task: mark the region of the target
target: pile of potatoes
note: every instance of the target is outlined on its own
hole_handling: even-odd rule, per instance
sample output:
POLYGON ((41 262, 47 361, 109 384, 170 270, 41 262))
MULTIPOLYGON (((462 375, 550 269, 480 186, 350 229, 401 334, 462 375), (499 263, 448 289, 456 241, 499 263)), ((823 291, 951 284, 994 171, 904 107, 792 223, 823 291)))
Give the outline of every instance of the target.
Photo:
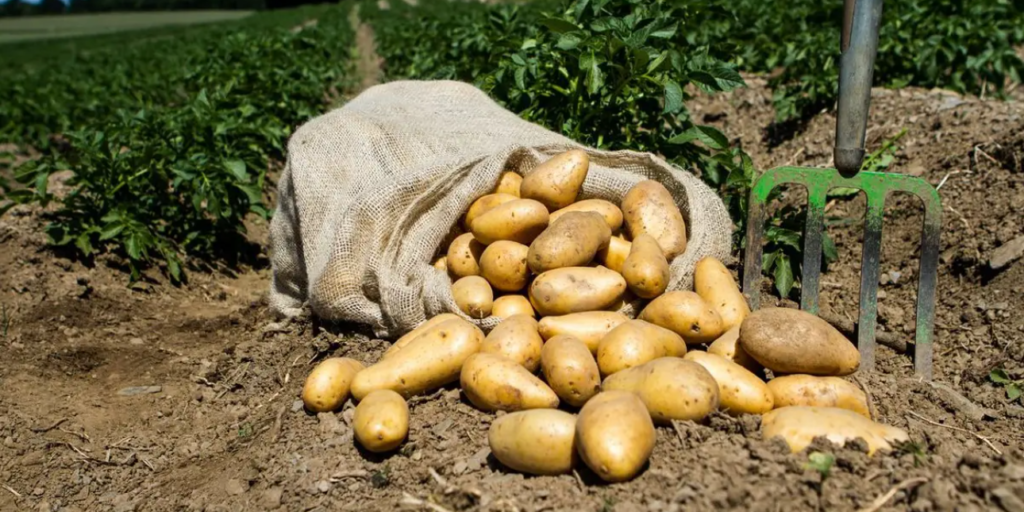
POLYGON ((581 461, 603 480, 614 483, 632 478, 646 465, 656 443, 656 426, 679 420, 701 422, 714 412, 761 415, 764 438, 782 437, 796 453, 820 435, 840 443, 860 436, 872 452, 907 438, 904 431, 872 421, 866 394, 842 377, 858 370, 860 353, 834 327, 815 316, 795 309, 767 308, 752 313, 728 269, 715 258, 703 258, 694 267, 694 291, 666 291, 671 275, 669 262, 687 248, 684 219, 668 191, 656 181, 641 181, 625 195, 620 205, 597 199, 575 201, 590 165, 583 151, 569 151, 549 159, 524 178, 510 171, 503 174, 495 192, 477 199, 467 210, 463 224, 468 232, 456 238, 434 267, 450 273, 455 303, 470 318, 498 317, 502 321, 487 334, 458 314, 448 313, 431 318, 399 339, 370 367, 348 358, 323 360, 307 378, 302 397, 309 411, 337 411, 350 396, 358 401, 353 420, 356 441, 371 452, 396 450, 409 434, 408 399, 458 381, 467 401, 484 412, 506 411, 492 422, 487 439, 494 457, 508 468, 525 473, 551 475, 571 472, 581 461), (624 301, 646 300, 636 320, 617 312, 624 301))

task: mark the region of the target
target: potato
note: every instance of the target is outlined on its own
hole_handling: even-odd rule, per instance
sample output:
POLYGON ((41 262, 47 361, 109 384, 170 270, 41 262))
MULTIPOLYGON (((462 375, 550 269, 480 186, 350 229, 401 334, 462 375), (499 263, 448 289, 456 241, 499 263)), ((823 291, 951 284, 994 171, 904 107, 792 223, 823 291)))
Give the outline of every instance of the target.
POLYGON ((631 245, 631 250, 623 265, 621 272, 630 290, 640 298, 651 299, 661 295, 667 288, 670 276, 669 265, 657 241, 651 235, 644 233, 635 238, 631 245))
POLYGON ((392 390, 382 389, 371 392, 362 399, 355 409, 353 417, 353 427, 354 435, 359 444, 369 451, 377 453, 386 452, 396 449, 406 439, 409 429, 409 412, 408 405, 402 396, 392 390))
POLYGON ((764 308, 750 314, 741 325, 739 335, 739 345, 755 360, 775 373, 788 374, 805 374, 827 376, 839 376, 852 374, 859 367, 860 355, 856 347, 837 330, 825 321, 812 314, 800 310, 787 308, 764 308))
POLYGON ((727 268, 718 260, 712 257, 704 257, 696 263, 694 273, 694 291, 704 299, 722 317, 723 327, 726 331, 739 325, 750 313, 750 309, 744 296, 727 268))
POLYGON ((567 213, 574 212, 594 212, 600 214, 612 232, 616 232, 621 228, 623 221, 623 216, 619 207, 608 201, 600 199, 589 199, 577 202, 555 211, 550 214, 550 223, 554 224, 557 219, 567 213))
POLYGON ((433 263, 433 267, 444 272, 448 272, 447 260, 447 256, 442 256, 433 263))
POLYGON ((591 262, 599 250, 607 246, 611 237, 611 232, 599 214, 592 212, 571 212, 559 218, 559 222, 554 222, 531 243, 527 260, 530 269, 537 274, 553 269, 586 265, 591 262))
POLYGON ((305 381, 301 396, 306 409, 314 413, 335 411, 341 407, 349 395, 351 383, 356 374, 364 368, 363 364, 353 359, 333 357, 323 360, 312 370, 305 381))
POLYGON ((866 394, 856 385, 838 377, 821 377, 797 374, 774 378, 766 384, 774 397, 775 407, 800 406, 835 407, 853 411, 867 418, 871 418, 866 394))
POLYGON ((541 319, 538 328, 542 337, 547 340, 559 335, 570 335, 585 343, 592 353, 596 353, 600 340, 613 329, 630 319, 621 313, 610 311, 592 311, 556 316, 548 316, 541 319))
POLYGON ((464 217, 463 224, 466 230, 469 230, 474 220, 484 213, 502 204, 519 199, 518 192, 516 194, 502 193, 497 193, 485 195, 473 202, 466 212, 464 217))
POLYGON ((705 368, 718 383, 720 400, 720 407, 730 414, 734 415, 747 414, 762 414, 772 409, 774 405, 773 395, 766 384, 757 376, 741 366, 720 356, 699 351, 694 351, 687 354, 684 359, 699 364, 705 368))
POLYGON ((559 335, 548 340, 543 346, 541 354, 541 364, 546 381, 559 397, 571 406, 580 407, 600 391, 601 380, 597 364, 591 352, 583 342, 569 335, 559 335))
POLYGON ((575 416, 563 411, 552 409, 533 409, 509 413, 495 419, 491 424, 488 434, 488 442, 491 452, 498 461, 512 470, 537 475, 554 475, 570 473, 576 461, 575 438, 577 420, 575 416))
POLYGON ((543 408, 558 408, 559 398, 551 388, 518 363, 495 354, 485 353, 478 353, 469 357, 462 367, 460 379, 461 386, 469 401, 478 408, 485 411, 513 411, 543 408))
POLYGON ((495 299, 492 308, 492 315, 501 318, 508 318, 515 315, 524 314, 535 318, 535 313, 532 306, 527 298, 521 295, 507 295, 495 299))
POLYGON ((635 241, 638 236, 645 233, 652 235, 658 242, 669 262, 685 251, 687 243, 686 226, 681 213, 669 191, 659 181, 645 180, 632 187, 623 198, 622 209, 625 223, 631 239, 635 241))
POLYGON ((514 315, 503 320, 487 335, 481 348, 481 352, 498 355, 521 365, 532 373, 540 367, 541 353, 544 341, 538 332, 538 322, 530 315, 514 315))
POLYGON ((575 202, 576 198, 589 170, 589 157, 583 150, 571 150, 554 156, 542 163, 524 177, 521 185, 520 192, 521 197, 539 201, 552 211, 565 207, 575 202))
POLYGON ((742 366, 756 375, 763 375, 763 366, 755 360, 738 345, 739 329, 738 324, 724 333, 707 347, 707 352, 709 353, 721 356, 729 360, 742 366))
POLYGON ((359 372, 353 380, 351 391, 354 398, 360 400, 372 391, 379 389, 391 389, 406 398, 431 391, 459 379, 463 363, 470 356, 479 352, 485 336, 478 327, 463 319, 456 318, 434 325, 394 354, 359 372))
POLYGON ((519 198, 521 185, 523 180, 522 176, 515 172, 509 171, 505 171, 501 175, 497 186, 495 190, 495 194, 509 194, 519 198))
POLYGON ((763 415, 761 425, 763 439, 767 440, 781 436, 795 454, 810 445, 814 437, 823 436, 835 444, 844 445, 846 441, 861 437, 867 442, 869 455, 879 450, 888 451, 892 449, 891 442, 909 442, 909 437, 905 430, 875 422, 847 409, 827 407, 795 406, 788 406, 773 410, 763 415))
POLYGON ((480 258, 480 275, 488 281, 494 288, 502 291, 511 292, 522 290, 526 286, 528 279, 527 256, 529 249, 526 245, 511 241, 498 241, 487 246, 480 258))
POLYGON ((481 319, 490 315, 493 307, 493 291, 488 281, 479 276, 469 276, 458 279, 452 286, 452 295, 457 305, 461 310, 472 318, 481 319))
POLYGON ((482 214, 474 220, 471 229, 475 238, 483 244, 490 244, 500 240, 508 240, 528 245, 548 226, 549 217, 547 209, 540 202, 530 199, 517 199, 498 206, 482 214))
POLYGON ((576 440, 578 453, 586 465, 602 479, 608 482, 619 482, 628 480, 638 474, 650 457, 656 440, 656 432, 650 416, 640 399, 633 393, 621 391, 605 391, 592 398, 581 410, 576 423, 576 440))
POLYGON ((616 303, 626 290, 626 283, 621 275, 602 266, 596 267, 568 267, 551 270, 537 276, 529 288, 530 299, 535 309, 541 316, 558 315, 580 312, 602 310, 616 303))
POLYGON ((618 390, 634 392, 640 397, 656 423, 667 424, 674 420, 687 420, 700 421, 719 408, 720 400, 720 392, 717 382, 707 370, 699 364, 679 358, 671 357, 662 357, 638 366, 621 371, 607 377, 602 384, 602 389, 606 391, 618 390))
POLYGON ((479 261, 486 246, 475 239, 472 233, 464 233, 453 240, 448 249, 446 256, 447 267, 452 276, 458 278, 479 275, 480 271, 479 261))
POLYGON ((597 361, 602 375, 607 376, 626 369, 641 365, 662 357, 681 357, 686 354, 687 348, 685 342, 679 335, 668 329, 640 320, 631 320, 617 326, 599 341, 597 352, 597 361))
POLYGON ((626 259, 630 253, 632 244, 624 239, 616 236, 612 236, 607 247, 598 252, 597 259, 610 269, 615 271, 621 273, 626 259))
POLYGON ((720 315, 697 294, 689 291, 672 291, 659 296, 650 302, 642 311, 639 318, 654 324, 670 329, 680 335, 689 344, 698 344, 711 342, 720 336, 724 331, 720 315))
POLYGON ((381 358, 386 358, 400 350, 422 334, 437 325, 445 321, 453 319, 461 319, 458 315, 451 313, 443 313, 432 318, 422 323, 411 331, 402 336, 385 351, 381 358))

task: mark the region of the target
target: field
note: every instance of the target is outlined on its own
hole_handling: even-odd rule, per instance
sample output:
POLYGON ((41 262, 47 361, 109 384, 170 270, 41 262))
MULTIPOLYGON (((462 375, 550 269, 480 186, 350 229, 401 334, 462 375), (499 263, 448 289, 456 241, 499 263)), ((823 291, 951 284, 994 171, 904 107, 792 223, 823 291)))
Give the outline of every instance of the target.
MULTIPOLYGON (((296 127, 384 80, 443 78, 473 83, 520 116, 595 147, 654 151, 721 192, 741 234, 748 192, 755 172, 781 165, 829 165, 835 128, 835 91, 838 2, 796 1, 785 10, 754 0, 673 6, 654 1, 544 1, 519 5, 461 4, 422 0, 416 5, 372 1, 255 14, 242 20, 204 26, 187 36, 132 34, 72 40, 42 47, 32 63, 4 54, 0 89, 0 340, 0 510, 657 510, 1023 510, 1024 506, 1024 407, 997 370, 1019 383, 1024 377, 1024 258, 993 268, 993 252, 1024 236, 1024 91, 1021 87, 1024 15, 1013 2, 888 1, 867 138, 873 169, 919 176, 938 188, 944 205, 936 318, 935 382, 916 379, 909 356, 879 347, 877 371, 857 375, 882 422, 906 429, 914 442, 893 453, 867 456, 859 446, 813 445, 835 457, 827 469, 759 434, 759 417, 716 414, 709 421, 660 427, 650 466, 631 482, 607 486, 592 473, 534 478, 505 469, 488 453, 486 432, 494 416, 475 409, 454 385, 411 401, 410 440, 393 456, 371 455, 353 443, 351 403, 338 413, 308 414, 298 399, 303 380, 316 361, 332 354, 374 363, 393 341, 376 339, 365 326, 329 323, 308 315, 285 322, 269 314, 268 222, 286 155, 285 142, 296 127)), ((916 202, 900 196, 888 202, 882 248, 879 320, 882 332, 912 341, 922 215, 916 202)), ((851 320, 856 319, 864 202, 859 196, 830 197, 827 226, 835 248, 822 279, 822 312, 851 320)), ((775 254, 761 302, 794 306, 799 298, 800 211, 782 208, 776 215, 766 254, 775 254)), ((738 234, 731 269, 738 273, 742 247, 738 234)), ((800 192, 781 195, 781 205, 799 205, 800 192)))
POLYGON ((50 16, 41 16, 0 19, 0 44, 86 36, 131 31, 136 31, 173 26, 183 26, 242 19, 253 13, 248 11, 179 11, 169 12, 115 13, 67 15, 58 17, 50 16))

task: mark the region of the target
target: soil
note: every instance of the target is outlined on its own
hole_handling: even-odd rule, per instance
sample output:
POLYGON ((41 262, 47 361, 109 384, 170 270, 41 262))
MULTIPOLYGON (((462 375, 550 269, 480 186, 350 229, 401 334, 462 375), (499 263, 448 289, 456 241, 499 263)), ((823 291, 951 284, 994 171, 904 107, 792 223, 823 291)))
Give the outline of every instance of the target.
MULTIPOLYGON (((1024 378, 1024 259, 996 271, 987 267, 991 251, 1024 233, 1024 110, 1020 103, 983 100, 939 91, 905 89, 875 93, 869 150, 906 127, 897 159, 888 171, 920 176, 940 188, 944 207, 935 340, 935 383, 916 378, 909 357, 879 347, 877 370, 857 377, 869 391, 879 420, 908 430, 914 442, 893 453, 868 456, 861 442, 837 448, 819 440, 811 449, 835 455, 830 469, 810 467, 808 451, 792 455, 780 441, 762 441, 757 417, 714 416, 705 424, 685 422, 657 429, 658 441, 648 467, 631 482, 606 486, 584 468, 575 476, 531 477, 504 470, 487 451, 486 432, 493 416, 475 410, 454 387, 412 400, 410 439, 399 452, 384 457, 360 451, 352 440, 352 404, 335 414, 309 415, 297 400, 304 377, 318 359, 334 354, 373 363, 390 344, 366 335, 358 326, 325 325, 309 317, 279 322, 265 306, 271 270, 265 265, 190 273, 189 283, 175 288, 154 272, 132 286, 118 257, 106 256, 87 264, 45 247, 42 212, 19 206, 0 219, 0 348, 0 510, 509 510, 964 510, 1024 511, 1024 410, 987 377, 998 366, 1017 379, 1024 378)), ((790 137, 764 137, 774 117, 765 83, 752 77, 749 87, 727 95, 696 98, 690 106, 695 118, 719 126, 743 143, 761 170, 782 164, 825 165, 830 159, 835 117, 823 112, 790 137)), ((912 341, 921 219, 916 201, 898 197, 888 205, 883 243, 880 327, 912 341)), ((822 310, 851 319, 856 318, 861 226, 839 223, 830 227, 841 254, 823 277, 822 310)), ((837 218, 860 218, 863 202, 838 199, 829 212, 837 218)), ((250 236, 265 247, 267 226, 254 222, 250 236)))

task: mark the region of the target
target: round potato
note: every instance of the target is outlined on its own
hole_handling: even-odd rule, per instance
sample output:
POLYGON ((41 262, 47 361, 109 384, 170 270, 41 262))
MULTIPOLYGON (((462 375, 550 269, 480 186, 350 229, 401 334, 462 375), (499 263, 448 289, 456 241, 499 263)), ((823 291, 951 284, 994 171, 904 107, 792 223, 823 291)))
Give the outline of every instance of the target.
POLYGON ((492 308, 492 315, 501 318, 508 318, 515 315, 524 314, 535 318, 535 313, 532 306, 527 298, 521 295, 507 295, 495 299, 492 308))
POLYGON ((571 406, 580 407, 600 391, 601 380, 597 364, 591 352, 583 342, 569 335, 559 335, 548 340, 543 346, 541 354, 542 369, 547 382, 559 397, 571 406))
POLYGON ((626 283, 621 275, 602 266, 595 267, 568 267, 551 270, 539 275, 529 287, 530 300, 536 310, 541 316, 558 315, 588 311, 604 310, 618 301, 626 290, 626 283))
POLYGON ((559 401, 558 397, 550 387, 518 363, 495 354, 478 353, 469 357, 462 367, 460 379, 461 386, 470 402, 482 411, 513 411, 543 408, 557 408, 559 401))
POLYGON ((582 201, 576 202, 551 213, 550 216, 550 223, 554 224, 559 217, 571 212, 594 212, 601 215, 612 232, 616 232, 621 228, 623 221, 623 216, 621 211, 618 206, 608 201, 600 199, 588 199, 582 201))
POLYGON ((699 351, 694 351, 687 354, 684 359, 699 364, 705 368, 718 383, 720 398, 720 406, 728 413, 733 415, 748 414, 762 414, 772 409, 774 405, 773 394, 762 380, 748 370, 737 364, 720 356, 699 351))
POLYGON ((768 440, 775 437, 781 437, 786 441, 793 453, 798 452, 809 446, 815 437, 823 436, 833 443, 842 446, 849 440, 861 438, 867 442, 869 455, 879 450, 888 451, 892 449, 891 442, 909 442, 909 437, 905 430, 875 422, 855 412, 840 408, 800 406, 787 406, 770 411, 762 416, 761 426, 763 439, 768 440))
POLYGON ((629 190, 623 199, 622 208, 625 223, 631 239, 635 241, 637 236, 646 233, 652 235, 658 242, 669 262, 685 251, 687 243, 686 226, 683 217, 670 192, 659 181, 647 180, 637 184, 629 190))
POLYGON ((649 234, 645 233, 636 237, 631 244, 631 250, 623 265, 621 272, 630 290, 640 298, 651 299, 661 295, 667 288, 670 276, 670 270, 669 265, 657 241, 649 234))
POLYGON ((724 330, 728 330, 739 325, 750 313, 750 309, 744 296, 727 268, 718 260, 712 257, 704 257, 696 263, 694 273, 694 290, 699 295, 721 316, 724 330))
POLYGON ((509 171, 505 171, 501 175, 497 186, 495 190, 495 194, 509 194, 519 198, 521 185, 523 180, 522 176, 515 172, 509 171))
POLYGON ((606 378, 602 384, 602 389, 606 391, 617 390, 635 392, 644 403, 656 423, 667 424, 674 420, 687 420, 700 421, 719 408, 720 392, 717 382, 707 370, 699 364, 679 358, 671 357, 664 357, 616 373, 606 378))
POLYGON ((839 376, 852 374, 859 367, 860 355, 856 347, 837 330, 828 323, 814 315, 797 309, 783 308, 764 308, 750 314, 741 325, 739 335, 739 346, 763 366, 778 374, 806 374, 824 376, 839 376))
POLYGON ((401 337, 385 351, 381 359, 386 358, 400 350, 422 334, 433 327, 445 321, 460 318, 458 315, 450 313, 443 313, 432 318, 422 323, 411 331, 401 337))
POLYGON ((524 177, 521 185, 520 192, 521 197, 539 201, 552 211, 565 207, 575 202, 578 194, 589 170, 589 157, 583 150, 571 150, 554 156, 542 163, 524 177))
POLYGON ((611 232, 598 213, 590 212, 572 212, 561 217, 558 222, 554 222, 531 243, 527 260, 530 270, 538 274, 551 270, 565 267, 584 266, 591 262, 599 250, 607 246, 611 237, 611 232))
POLYGON ((530 315, 515 315, 505 319, 490 331, 483 343, 480 353, 488 353, 498 355, 521 365, 532 373, 540 367, 541 353, 544 341, 538 332, 538 322, 530 315))
POLYGON ((576 461, 575 436, 577 418, 572 414, 554 409, 534 409, 509 413, 495 419, 491 424, 488 434, 488 442, 491 452, 498 461, 512 470, 537 475, 556 475, 570 473, 576 461))
POLYGON ((472 318, 481 319, 490 315, 493 307, 493 291, 488 281, 479 276, 469 276, 458 279, 452 286, 452 294, 456 303, 461 310, 472 318))
POLYGON ((348 398, 352 381, 357 373, 364 369, 364 365, 355 359, 331 357, 323 360, 311 371, 304 384, 301 397, 307 410, 318 413, 338 410, 348 398))
POLYGON ((548 316, 541 319, 538 328, 542 337, 547 340, 559 335, 570 335, 583 342, 592 353, 596 353, 599 343, 603 337, 616 327, 630 319, 624 315, 613 311, 592 311, 556 316, 548 316))
POLYGON ((548 211, 542 203, 531 199, 517 199, 500 205, 482 214, 473 220, 471 227, 474 237, 483 244, 490 244, 500 240, 508 240, 528 245, 542 232, 547 228, 549 220, 548 211))
POLYGON ((774 397, 775 407, 800 406, 835 407, 853 411, 867 418, 871 418, 866 394, 856 385, 838 377, 821 377, 797 374, 774 378, 766 384, 774 397))
POLYGON ((386 452, 398 448, 407 436, 409 429, 409 411, 407 403, 403 397, 394 391, 384 389, 371 392, 362 399, 355 409, 353 417, 353 426, 354 436, 361 446, 369 451, 377 453, 386 452))
POLYGON ((633 393, 621 391, 605 391, 592 398, 581 410, 576 425, 576 440, 578 453, 586 465, 602 479, 608 482, 622 482, 630 479, 639 473, 651 455, 656 439, 656 432, 650 416, 641 400, 633 393))
POLYGON ((705 302, 698 294, 688 291, 672 291, 659 296, 650 302, 642 311, 639 318, 669 329, 678 334, 689 344, 699 344, 711 342, 720 336, 724 331, 720 315, 705 302))
POLYGON ((467 231, 469 230, 474 220, 484 213, 502 204, 519 199, 518 194, 500 193, 495 193, 482 196, 472 203, 470 207, 468 208, 464 217, 463 225, 467 231))
POLYGON ((631 320, 617 326, 599 341, 597 352, 597 362, 602 375, 607 376, 632 367, 638 366, 662 357, 681 357, 686 354, 687 349, 685 341, 675 332, 642 320, 631 320))
POLYGON ((447 256, 442 256, 433 263, 433 267, 444 272, 448 272, 447 260, 447 256))
POLYGON ((740 347, 738 343, 739 333, 739 326, 737 325, 724 333, 708 346, 707 351, 709 353, 721 356, 745 368, 756 375, 760 376, 763 375, 763 366, 755 360, 740 347))
POLYGON ((479 261, 486 247, 475 239, 472 233, 465 233, 455 238, 450 245, 446 257, 446 261, 447 267, 450 273, 457 278, 480 275, 480 270, 479 261))
POLYGON ((495 289, 507 292, 519 291, 525 287, 528 280, 527 255, 530 249, 525 245, 511 241, 497 241, 486 247, 480 259, 480 275, 488 281, 495 289))
POLYGON ((604 264, 608 268, 617 272, 621 273, 626 259, 630 255, 632 244, 619 236, 614 236, 610 239, 609 244, 606 248, 599 251, 597 255, 597 260, 604 264))

